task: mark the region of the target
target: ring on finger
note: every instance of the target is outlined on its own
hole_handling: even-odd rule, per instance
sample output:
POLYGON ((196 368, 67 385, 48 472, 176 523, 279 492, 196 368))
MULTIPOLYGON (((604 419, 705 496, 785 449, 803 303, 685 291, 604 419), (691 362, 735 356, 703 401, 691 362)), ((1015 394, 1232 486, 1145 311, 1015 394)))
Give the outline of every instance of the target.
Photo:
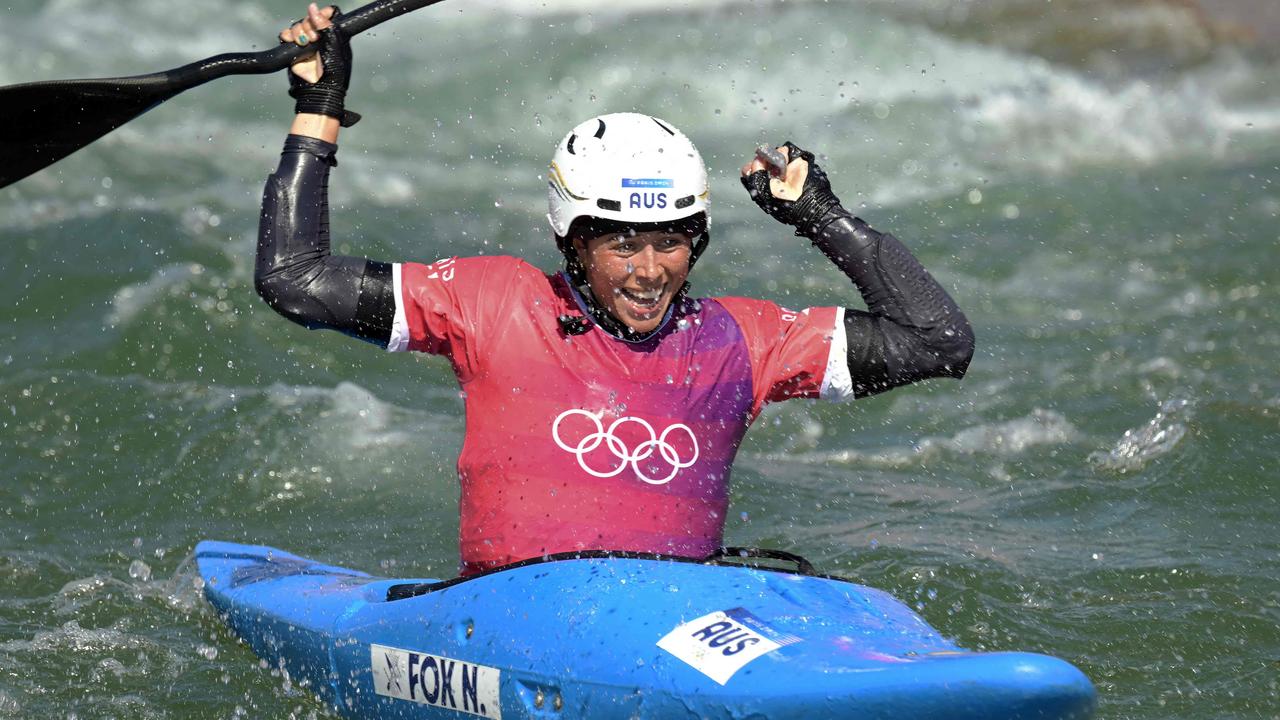
POLYGON ((295 43, 300 46, 306 46, 310 41, 309 37, 305 33, 301 32, 296 37, 295 43))

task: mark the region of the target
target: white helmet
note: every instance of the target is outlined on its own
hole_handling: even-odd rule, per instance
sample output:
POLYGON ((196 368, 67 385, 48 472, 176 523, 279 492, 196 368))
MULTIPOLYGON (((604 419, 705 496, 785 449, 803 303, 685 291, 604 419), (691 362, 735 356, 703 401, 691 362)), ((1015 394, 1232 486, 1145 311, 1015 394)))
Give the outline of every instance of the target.
POLYGON ((709 192, 706 168, 698 151, 684 134, 660 119, 637 113, 614 113, 593 118, 574 128, 558 145, 549 169, 549 221, 558 239, 566 237, 574 220, 584 216, 632 224, 677 221, 707 211, 709 192))

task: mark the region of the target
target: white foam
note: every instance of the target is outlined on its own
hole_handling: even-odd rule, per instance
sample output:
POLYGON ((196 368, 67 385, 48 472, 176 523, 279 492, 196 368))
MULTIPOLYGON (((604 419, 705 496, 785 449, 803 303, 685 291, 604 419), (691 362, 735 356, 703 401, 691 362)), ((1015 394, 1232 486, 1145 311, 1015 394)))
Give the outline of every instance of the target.
MULTIPOLYGON (((994 454, 1004 456, 1018 456, 1031 447, 1047 444, 1059 444, 1072 441, 1079 435, 1076 429, 1061 413, 1037 408, 1030 415, 1001 423, 980 425, 963 430, 951 438, 935 442, 939 448, 963 454, 994 454)), ((931 441, 927 439, 921 445, 927 445, 931 441)))
MULTIPOLYGON (((484 0, 461 7, 443 5, 400 18, 361 40, 360 53, 373 76, 359 90, 368 119, 382 130, 357 136, 358 149, 347 149, 333 189, 335 201, 432 210, 447 196, 490 207, 496 199, 535 218, 543 183, 538 175, 562 130, 592 112, 634 108, 666 116, 696 138, 711 162, 717 196, 732 196, 741 158, 705 152, 719 146, 750 149, 759 136, 793 127, 810 147, 831 156, 828 165, 851 203, 897 204, 963 192, 979 180, 1069 171, 1084 164, 1152 164, 1171 157, 1241 155, 1241 143, 1264 143, 1280 129, 1280 103, 1256 90, 1264 69, 1228 56, 1168 80, 1113 82, 1024 53, 942 35, 912 20, 886 20, 882 11, 855 5, 669 0, 642 0, 604 9, 589 0, 531 3, 520 0, 484 0), (572 52, 592 52, 571 63, 547 63, 534 41, 559 14, 584 40, 572 52), (443 98, 459 81, 494 88, 483 109, 443 98), (477 37, 491 38, 498 18, 509 42, 501 59, 472 51, 477 37), (629 34, 650 31, 675 12, 682 24, 644 48, 629 34), (513 77, 495 77, 494 62, 512 63, 516 51, 529 55, 513 77), (787 46, 797 26, 811 29, 800 49, 787 46), (616 27, 626 31, 606 46, 597 36, 616 27), (846 182, 841 171, 876 182, 846 182)), ((229 207, 249 213, 258 201, 257 187, 273 164, 288 105, 273 80, 236 77, 201 89, 204 101, 167 103, 162 121, 141 118, 100 141, 80 161, 80 178, 41 175, 25 184, 70 205, 53 217, 94 212, 95 174, 109 174, 121 158, 179 157, 199 171, 193 177, 229 207)), ((59 0, 1 32, 32 52, 58 58, 49 72, 66 76, 74 66, 97 75, 149 70, 219 52, 269 46, 269 33, 288 19, 254 4, 174 11, 163 0, 147 0, 103 12, 86 0, 59 0), (143 52, 113 40, 123 35, 148 43, 143 52)), ((203 199, 178 182, 158 193, 152 204, 175 212, 203 199)), ((132 199, 117 196, 135 184, 119 183, 104 197, 110 208, 131 207, 132 199)), ((18 206, 14 211, 35 223, 48 217, 18 206)))
POLYGON ((354 383, 343 381, 332 389, 302 386, 270 385, 266 392, 270 402, 280 408, 294 409, 318 400, 325 404, 311 416, 323 424, 340 430, 350 449, 363 450, 408 445, 420 436, 403 428, 396 418, 403 410, 378 398, 366 389, 354 383))
POLYGON ((1005 458, 1016 457, 1037 446, 1069 443, 1079 438, 1079 431, 1062 415, 1054 411, 1037 408, 1026 416, 1003 422, 977 425, 963 430, 950 437, 927 437, 910 447, 892 447, 869 450, 849 449, 823 452, 790 454, 769 458, 775 460, 790 460, 812 465, 831 463, 867 466, 888 469, 904 469, 916 467, 943 454, 976 455, 992 455, 1005 458))
POLYGON ((183 263, 163 266, 154 272, 147 280, 125 286, 116 291, 111 302, 111 309, 106 318, 105 323, 112 327, 130 324, 143 310, 159 301, 166 292, 185 285, 189 280, 203 273, 203 266, 196 263, 183 263))
MULTIPOLYGON (((201 427, 220 428, 218 436, 269 465, 263 469, 291 482, 333 482, 332 466, 345 467, 354 460, 362 468, 356 473, 337 476, 359 481, 369 476, 367 459, 384 449, 396 448, 387 454, 388 463, 437 461, 455 452, 462 435, 457 389, 446 385, 417 384, 404 405, 384 400, 360 385, 344 381, 333 387, 276 383, 261 386, 219 385, 196 381, 164 382, 138 376, 111 377, 84 372, 68 372, 60 376, 68 382, 109 386, 108 396, 125 398, 131 406, 143 398, 159 407, 177 407, 182 420, 201 427), (286 466, 302 452, 310 455, 309 463, 295 467, 286 466)), ((183 458, 211 440, 205 432, 185 437, 173 464, 173 472, 182 472, 183 458)), ((116 581, 105 578, 90 578, 67 585, 67 599, 83 598, 95 586, 116 581)), ((405 482, 421 482, 422 474, 406 473, 405 482)))
POLYGON ((69 620, 57 629, 37 632, 31 641, 12 640, 0 644, 0 649, 33 652, 63 651, 105 653, 123 650, 137 650, 153 647, 154 643, 146 637, 128 633, 116 628, 104 628, 92 629, 84 628, 75 620, 69 620))
POLYGON ((141 74, 166 69, 165 63, 181 63, 216 54, 270 47, 271 14, 252 4, 241 3, 228 7, 195 4, 182 6, 180 13, 168 0, 137 0, 112 7, 88 0, 53 0, 43 4, 38 14, 11 18, 12 38, 28 49, 56 55, 56 59, 40 65, 82 66, 85 77, 141 74))

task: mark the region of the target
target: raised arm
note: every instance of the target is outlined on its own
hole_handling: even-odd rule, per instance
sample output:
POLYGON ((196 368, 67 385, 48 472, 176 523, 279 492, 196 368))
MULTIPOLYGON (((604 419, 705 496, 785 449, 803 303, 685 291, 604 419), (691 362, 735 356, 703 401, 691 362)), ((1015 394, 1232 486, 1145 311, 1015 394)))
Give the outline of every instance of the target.
POLYGON ((281 42, 316 43, 320 52, 300 61, 290 72, 291 94, 296 100, 295 117, 276 172, 268 178, 264 191, 255 265, 255 287, 259 295, 278 313, 306 327, 332 329, 385 347, 389 341, 395 310, 392 266, 388 263, 330 254, 328 207, 328 177, 336 159, 338 129, 360 119, 342 106, 351 69, 351 53, 345 38, 331 25, 334 8, 320 10, 312 3, 307 18, 280 33, 281 42))
POLYGON ((765 162, 759 157, 743 168, 742 181, 758 205, 777 220, 796 228, 796 234, 810 239, 858 288, 869 311, 850 309, 845 312, 847 358, 856 396, 866 396, 931 377, 963 377, 974 352, 974 337, 970 323, 954 301, 901 242, 889 234, 876 231, 844 208, 831 190, 829 180, 812 155, 789 142, 777 150, 785 154, 785 171, 770 173, 765 162))

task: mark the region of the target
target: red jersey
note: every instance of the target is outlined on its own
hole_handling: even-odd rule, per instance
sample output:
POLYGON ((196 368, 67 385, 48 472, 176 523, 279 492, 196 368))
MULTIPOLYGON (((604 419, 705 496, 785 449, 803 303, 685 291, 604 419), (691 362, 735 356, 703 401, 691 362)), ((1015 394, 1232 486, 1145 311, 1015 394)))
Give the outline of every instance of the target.
POLYGON ((556 318, 564 314, 590 317, 581 297, 563 274, 547 275, 515 257, 476 257, 394 265, 396 315, 388 350, 432 353, 448 357, 465 396, 466 432, 458 463, 460 482, 460 547, 464 574, 554 552, 590 549, 640 551, 703 558, 722 545, 730 470, 741 439, 766 402, 797 397, 852 397, 852 384, 846 364, 843 309, 828 307, 792 312, 769 302, 742 298, 684 299, 672 304, 662 328, 640 342, 619 339, 593 324, 584 334, 567 335, 556 318))

